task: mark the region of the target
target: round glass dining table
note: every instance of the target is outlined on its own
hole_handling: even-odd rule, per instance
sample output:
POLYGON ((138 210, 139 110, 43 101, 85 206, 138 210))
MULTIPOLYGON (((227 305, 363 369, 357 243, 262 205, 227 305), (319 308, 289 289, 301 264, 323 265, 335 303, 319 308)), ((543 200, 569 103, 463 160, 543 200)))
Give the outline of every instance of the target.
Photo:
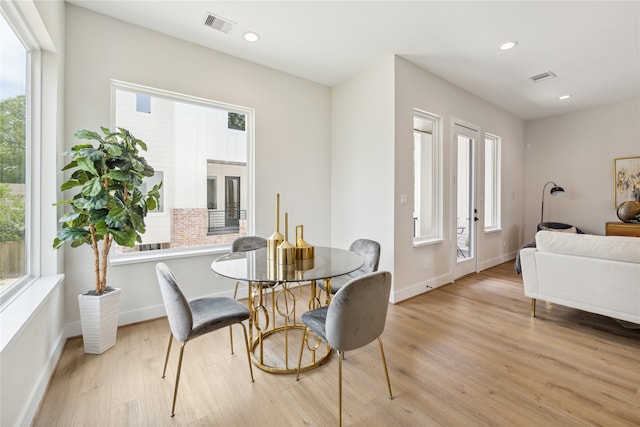
MULTIPOLYGON (((283 265, 268 257, 267 249, 263 248, 245 252, 232 252, 213 261, 210 268, 218 275, 239 281, 248 282, 248 303, 250 312, 249 327, 249 336, 252 359, 255 365, 265 371, 273 373, 293 373, 298 370, 289 363, 290 355, 289 341, 298 335, 302 346, 302 332, 306 327, 297 320, 298 305, 303 293, 303 285, 310 284, 310 293, 307 308, 314 309, 322 305, 316 283, 321 280, 325 291, 325 304, 329 304, 331 295, 331 278, 353 272, 363 265, 364 260, 361 255, 343 249, 327 247, 314 247, 314 258, 296 261, 295 264, 283 265), (271 311, 266 307, 270 299, 271 311), (265 295, 270 292, 270 298, 265 295)), ((320 354, 315 354, 320 347, 319 340, 311 352, 310 359, 301 366, 300 371, 306 371, 322 364, 330 354, 330 348, 320 349, 320 354)), ((291 359, 297 360, 293 352, 291 359)))

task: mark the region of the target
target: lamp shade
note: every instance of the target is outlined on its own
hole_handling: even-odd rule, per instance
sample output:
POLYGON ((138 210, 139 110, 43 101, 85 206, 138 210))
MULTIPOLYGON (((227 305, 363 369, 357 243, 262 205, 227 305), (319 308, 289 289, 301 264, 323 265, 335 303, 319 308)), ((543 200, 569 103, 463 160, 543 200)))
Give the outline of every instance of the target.
POLYGON ((550 194, 553 196, 557 196, 562 194, 563 192, 564 194, 564 189, 561 187, 556 185, 552 189, 551 187, 550 194))
POLYGON ((540 223, 544 222, 543 218, 544 216, 544 200, 546 192, 546 188, 550 185, 554 186, 550 189, 550 194, 553 196, 558 196, 563 194, 564 193, 564 189, 556 184, 555 182, 549 181, 543 186, 542 195, 541 212, 540 223))

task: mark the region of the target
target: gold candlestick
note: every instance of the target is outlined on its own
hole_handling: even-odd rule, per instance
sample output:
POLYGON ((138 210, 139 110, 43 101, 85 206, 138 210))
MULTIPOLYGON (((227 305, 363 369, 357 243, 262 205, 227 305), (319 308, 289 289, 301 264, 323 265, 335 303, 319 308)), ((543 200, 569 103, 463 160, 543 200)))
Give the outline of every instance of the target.
POLYGON ((284 241, 278 246, 277 253, 278 264, 282 264, 286 265, 295 264, 295 246, 288 241, 288 213, 285 212, 284 216, 285 220, 285 234, 284 241))
POLYGON ((274 261, 277 257, 277 249, 279 245, 283 242, 283 236, 279 231, 280 199, 280 195, 278 192, 276 195, 276 205, 275 226, 276 230, 268 240, 267 238, 267 258, 274 261))
POLYGON ((303 225, 298 225, 296 228, 296 260, 312 259, 314 256, 314 246, 305 241, 303 235, 303 225))

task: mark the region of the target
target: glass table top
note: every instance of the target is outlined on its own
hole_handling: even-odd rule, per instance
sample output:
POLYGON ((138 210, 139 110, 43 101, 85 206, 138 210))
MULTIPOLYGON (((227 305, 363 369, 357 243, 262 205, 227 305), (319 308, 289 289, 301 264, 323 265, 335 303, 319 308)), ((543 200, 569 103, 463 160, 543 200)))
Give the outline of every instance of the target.
POLYGON ((320 280, 346 274, 356 270, 364 264, 363 256, 344 249, 317 246, 314 250, 314 259, 299 261, 292 265, 285 265, 279 264, 274 260, 267 260, 267 248, 244 252, 234 252, 223 256, 213 261, 211 267, 214 272, 222 276, 237 280, 256 282, 274 282, 308 280, 320 280))

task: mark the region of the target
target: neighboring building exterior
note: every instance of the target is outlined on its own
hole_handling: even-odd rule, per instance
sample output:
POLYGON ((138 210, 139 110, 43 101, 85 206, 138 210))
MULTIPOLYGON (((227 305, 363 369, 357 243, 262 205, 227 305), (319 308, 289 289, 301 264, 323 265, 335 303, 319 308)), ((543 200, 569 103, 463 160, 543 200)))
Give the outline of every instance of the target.
POLYGON ((149 187, 162 180, 163 184, 159 211, 152 212, 146 217, 147 230, 143 237, 144 243, 135 250, 161 249, 231 242, 240 232, 239 222, 245 218, 247 179, 247 140, 243 122, 235 130, 230 112, 210 106, 185 103, 166 98, 139 94, 123 89, 116 89, 116 125, 127 129, 146 143, 148 149, 144 156, 156 171, 156 176, 148 183, 149 187))

